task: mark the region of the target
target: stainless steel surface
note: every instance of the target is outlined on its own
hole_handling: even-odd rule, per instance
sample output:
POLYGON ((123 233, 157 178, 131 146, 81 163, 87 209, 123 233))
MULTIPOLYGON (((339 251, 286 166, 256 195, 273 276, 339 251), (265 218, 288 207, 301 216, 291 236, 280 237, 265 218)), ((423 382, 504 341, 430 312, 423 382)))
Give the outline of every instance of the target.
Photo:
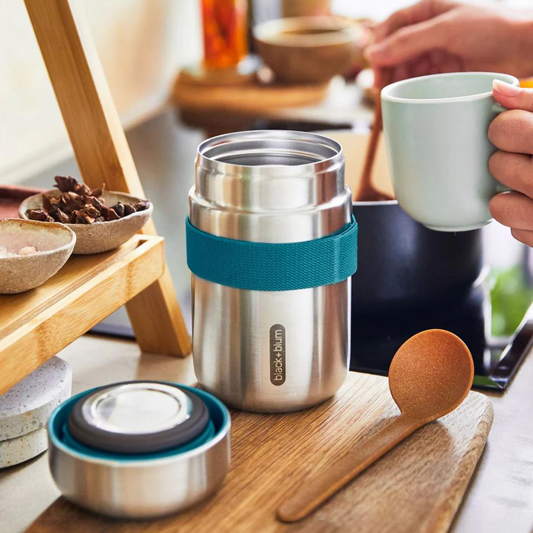
MULTIPOLYGON (((201 384, 231 406, 250 411, 267 412, 284 412, 306 408, 333 396, 345 379, 348 366, 350 333, 350 279, 337 284, 308 289, 281 292, 247 291, 219 285, 193 276, 193 354, 195 371, 201 384), (274 335, 283 336, 284 361, 282 370, 284 378, 277 383, 272 377, 271 329, 274 335)), ((203 142, 199 148, 196 162, 195 185, 188 194, 191 223, 204 232, 232 239, 271 243, 308 241, 333 233, 351 221, 351 192, 344 184, 344 157, 339 143, 320 135, 287 131, 251 131, 220 136, 203 142)))
POLYGON ((115 433, 132 435, 137 434, 146 434, 164 431, 175 427, 181 424, 190 417, 192 410, 192 402, 186 394, 176 387, 164 384, 141 382, 121 385, 114 388, 105 388, 99 394, 93 395, 83 404, 82 411, 85 421, 89 424, 103 430, 115 433))
POLYGON ((176 512, 188 508, 212 495, 221 485, 229 469, 230 459, 230 419, 228 414, 225 424, 211 441, 191 451, 165 458, 141 460, 109 460, 77 453, 49 436, 49 463, 52 476, 58 488, 66 498, 83 507, 95 512, 115 517, 130 518, 151 518, 176 512))

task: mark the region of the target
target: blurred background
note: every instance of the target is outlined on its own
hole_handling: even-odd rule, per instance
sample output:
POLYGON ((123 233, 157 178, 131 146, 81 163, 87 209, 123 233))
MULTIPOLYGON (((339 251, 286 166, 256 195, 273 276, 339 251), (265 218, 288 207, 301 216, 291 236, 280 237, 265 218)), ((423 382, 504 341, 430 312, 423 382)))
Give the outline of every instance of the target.
MULTIPOLYGON (((168 99, 169 89, 179 67, 200 61, 203 55, 201 0, 92 0, 83 6, 115 101, 126 128, 130 128, 158 112, 168 99)), ((10 0, 0 0, 0 163, 0 182, 5 184, 19 182, 69 157, 72 153, 48 77, 23 3, 10 0)), ((332 11, 354 17, 381 20, 397 9, 411 3, 403 0, 381 0, 377 3, 358 0, 332 0, 332 11)), ((261 21, 282 16, 281 0, 253 0, 253 19, 261 21)), ((485 2, 529 8, 530 4, 527 0, 501 1, 485 2)), ((314 0, 306 0, 309 5, 315 4, 314 0)), ((302 3, 292 0, 294 5, 302 3)))

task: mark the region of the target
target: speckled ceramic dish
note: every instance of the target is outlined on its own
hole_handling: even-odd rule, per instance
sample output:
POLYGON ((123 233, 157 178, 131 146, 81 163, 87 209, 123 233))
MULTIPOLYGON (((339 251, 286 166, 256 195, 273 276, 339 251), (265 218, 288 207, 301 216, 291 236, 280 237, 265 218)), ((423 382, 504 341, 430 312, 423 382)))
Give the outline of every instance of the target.
POLYGON ((16 465, 29 460, 44 452, 48 447, 46 426, 34 431, 15 438, 0 442, 0 469, 16 465))
MULTIPOLYGON (((88 224, 64 224, 76 234, 77 239, 73 254, 91 254, 105 252, 116 248, 130 239, 142 228, 152 215, 154 205, 150 204, 149 208, 143 211, 133 213, 118 220, 88 224)), ((61 194, 59 190, 51 190, 44 193, 32 196, 23 201, 19 208, 19 216, 23 219, 27 219, 26 211, 43 207, 43 196, 57 196, 61 194)), ((105 191, 101 197, 107 206, 115 206, 117 202, 137 204, 141 199, 125 193, 105 191)))
POLYGON ((51 414, 55 408, 70 397, 72 381, 72 372, 69 364, 58 357, 52 357, 5 393, 0 396, 0 469, 24 462, 36 456, 48 448, 46 424, 51 414))
POLYGON ((0 396, 0 442, 14 439, 44 427, 47 423, 50 416, 57 406, 68 399, 71 395, 72 373, 70 366, 67 362, 58 357, 52 357, 6 392, 0 396))
POLYGON ((76 235, 67 227, 58 223, 48 223, 14 219, 0 220, 0 245, 10 252, 18 253, 23 247, 32 246, 38 251, 34 254, 0 258, 0 294, 14 294, 24 292, 39 286, 55 274, 65 263, 72 253, 76 242, 76 235))

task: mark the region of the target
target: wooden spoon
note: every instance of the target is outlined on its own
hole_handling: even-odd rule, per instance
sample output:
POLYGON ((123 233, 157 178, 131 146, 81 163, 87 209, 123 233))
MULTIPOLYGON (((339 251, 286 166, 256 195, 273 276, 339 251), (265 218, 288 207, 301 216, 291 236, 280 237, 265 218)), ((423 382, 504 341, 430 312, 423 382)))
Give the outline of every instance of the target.
MULTIPOLYGON (((374 114, 374 119, 365 157, 365 161, 361 175, 359 188, 355 198, 356 201, 367 201, 372 202, 393 200, 394 198, 383 192, 375 188, 372 183, 372 172, 380 136, 383 127, 381 98, 379 94, 376 100, 374 114)), ((384 85, 388 84, 392 74, 388 70, 383 72, 384 85)))
POLYGON ((473 382, 474 368, 472 357, 468 348, 458 337, 447 331, 434 329, 422 332, 412 337, 401 346, 393 358, 389 371, 389 385, 392 396, 401 412, 392 422, 341 458, 325 471, 313 479, 306 480, 296 494, 283 503, 278 510, 278 519, 287 522, 294 522, 303 519, 350 481, 418 428, 449 413, 459 406, 467 395, 473 382))

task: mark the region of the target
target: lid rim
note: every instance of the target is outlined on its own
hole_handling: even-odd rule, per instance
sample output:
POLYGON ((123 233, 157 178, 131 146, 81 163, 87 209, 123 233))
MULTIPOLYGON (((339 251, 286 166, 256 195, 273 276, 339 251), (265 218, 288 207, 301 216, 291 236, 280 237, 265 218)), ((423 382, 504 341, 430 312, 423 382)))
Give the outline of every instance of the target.
MULTIPOLYGON (((197 155, 197 166, 209 171, 219 170, 225 174, 231 173, 230 170, 245 169, 249 172, 260 175, 262 169, 275 169, 277 174, 282 170, 292 177, 299 173, 306 174, 313 171, 317 165, 333 164, 343 158, 343 152, 342 145, 333 139, 315 133, 286 130, 251 130, 220 135, 205 140, 198 146, 197 155), (210 156, 209 152, 214 150, 221 152, 219 157, 227 157, 233 152, 236 143, 253 143, 251 142, 278 143, 283 147, 284 156, 292 152, 295 156, 302 155, 302 150, 291 150, 287 147, 289 142, 305 143, 307 148, 306 157, 316 160, 296 165, 271 164, 255 165, 237 164, 220 160, 219 158, 210 156), (325 155, 317 150, 311 150, 319 146, 330 151, 330 155, 325 155), (224 154, 224 149, 228 150, 229 154, 224 154)), ((257 147, 242 152, 243 156, 252 156, 258 152, 257 147)))
POLYGON ((141 384, 163 384, 159 381, 128 381, 114 384, 100 388, 78 401, 72 410, 68 419, 68 428, 73 437, 81 443, 101 451, 113 452, 128 455, 159 452, 185 444, 200 435, 207 426, 209 419, 209 414, 204 402, 194 393, 176 385, 164 384, 166 387, 178 389, 192 402, 192 409, 189 417, 182 422, 175 426, 161 431, 148 433, 123 433, 110 431, 97 426, 87 420, 84 413, 84 406, 107 391, 133 384, 137 386, 141 384))

